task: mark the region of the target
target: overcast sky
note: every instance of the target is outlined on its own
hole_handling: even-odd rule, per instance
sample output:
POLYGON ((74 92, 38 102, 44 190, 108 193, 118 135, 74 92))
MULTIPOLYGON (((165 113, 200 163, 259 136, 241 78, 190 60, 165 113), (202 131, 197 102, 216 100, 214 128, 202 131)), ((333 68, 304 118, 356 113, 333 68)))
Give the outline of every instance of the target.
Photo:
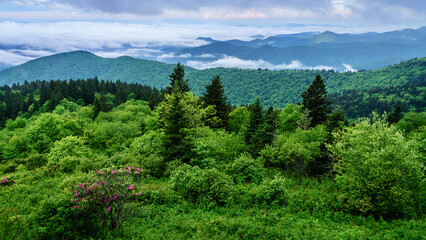
POLYGON ((82 49, 98 49, 98 54, 112 57, 125 54, 143 56, 153 54, 151 46, 157 44, 179 44, 187 46, 197 46, 204 42, 193 41, 200 36, 224 40, 237 38, 246 39, 253 35, 260 34, 267 36, 306 31, 329 31, 356 33, 372 31, 381 32, 406 28, 416 28, 426 25, 426 0, 166 0, 0 0, 0 45, 14 45, 25 44, 39 49, 35 51, 0 50, 0 64, 17 64, 32 58, 58 52, 82 49), (123 44, 129 44, 133 47, 130 52, 107 52, 104 48, 118 48, 123 44))

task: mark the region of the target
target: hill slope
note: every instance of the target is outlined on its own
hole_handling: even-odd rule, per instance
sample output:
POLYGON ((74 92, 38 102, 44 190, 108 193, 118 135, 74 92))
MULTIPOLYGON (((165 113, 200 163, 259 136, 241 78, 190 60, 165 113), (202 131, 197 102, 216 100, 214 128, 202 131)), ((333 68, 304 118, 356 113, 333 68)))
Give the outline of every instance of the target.
MULTIPOLYGON (((350 72, 340 73, 332 71, 286 70, 277 71, 239 69, 231 68, 219 68, 200 70, 186 67, 186 77, 190 79, 189 83, 192 91, 196 94, 201 94, 205 90, 204 86, 208 84, 216 75, 220 75, 227 95, 232 104, 246 104, 252 102, 256 96, 261 97, 265 105, 273 105, 277 107, 282 107, 289 103, 300 101, 300 95, 309 85, 318 73, 325 79, 329 93, 340 92, 347 90, 357 90, 413 84, 426 81, 426 58, 411 60, 385 68, 372 71, 350 72)), ((134 82, 159 88, 163 88, 169 84, 168 76, 175 65, 126 57, 111 59, 102 58, 88 52, 77 51, 55 55, 34 60, 21 65, 0 71, 0 85, 29 81, 38 79, 42 80, 59 79, 63 80, 72 79, 84 79, 96 76, 100 79, 111 80, 119 80, 131 83, 134 82)))
MULTIPOLYGON (((28 62, 21 65, 1 70, 0 73, 0 85, 11 84, 25 81, 60 79, 62 80, 73 79, 84 79, 96 76, 100 79, 116 80, 120 80, 128 82, 143 82, 147 85, 158 87, 165 87, 168 83, 168 75, 173 70, 174 65, 124 56, 116 58, 103 58, 86 51, 73 51, 40 58, 28 62)), ((189 72, 193 69, 187 68, 189 72)))

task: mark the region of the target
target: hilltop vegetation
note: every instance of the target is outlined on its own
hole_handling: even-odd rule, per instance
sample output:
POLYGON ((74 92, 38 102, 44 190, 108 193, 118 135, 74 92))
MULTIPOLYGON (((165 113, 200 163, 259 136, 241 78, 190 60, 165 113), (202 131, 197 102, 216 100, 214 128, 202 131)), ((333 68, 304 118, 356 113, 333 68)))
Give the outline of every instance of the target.
MULTIPOLYGON (((423 84, 426 79, 426 58, 408 60, 386 68, 371 71, 347 72, 342 73, 331 71, 291 70, 272 71, 264 69, 252 70, 245 69, 217 68, 201 70, 186 67, 186 75, 190 80, 189 85, 193 93, 199 96, 205 91, 205 87, 215 76, 220 75, 229 101, 234 105, 248 104, 254 101, 255 97, 259 97, 264 105, 282 108, 291 103, 301 102, 300 94, 319 73, 325 79, 328 92, 333 93, 342 92, 346 90, 365 90, 377 87, 381 88, 403 86, 407 87, 413 84, 423 84)), ((0 84, 7 84, 11 87, 13 83, 22 83, 26 80, 30 81, 39 80, 55 80, 84 79, 97 77, 101 79, 114 81, 118 80, 129 83, 137 83, 163 89, 168 85, 167 76, 173 70, 173 65, 127 57, 122 57, 114 59, 107 59, 98 57, 90 53, 81 51, 55 55, 31 61, 22 65, 0 71, 0 84)))
MULTIPOLYGON (((372 118, 361 119, 352 126, 347 123, 344 112, 340 109, 331 110, 326 91, 327 82, 318 74, 307 83, 308 87, 300 92, 304 106, 290 104, 280 111, 273 107, 266 109, 258 98, 248 106, 229 108, 226 102, 226 87, 220 75, 211 78, 201 99, 191 92, 191 79, 179 65, 169 73, 169 84, 163 99, 155 106, 145 98, 157 96, 161 91, 136 84, 104 82, 94 79, 71 81, 36 82, 2 89, 2 93, 34 98, 33 104, 17 113, 18 117, 8 119, 0 134, 0 236, 6 239, 97 239, 156 239, 160 238, 185 239, 283 239, 287 238, 344 239, 423 239, 425 225, 425 180, 424 176, 426 119, 425 112, 394 113, 391 118, 374 114, 372 118), (83 87, 92 86, 91 91, 82 93, 83 87), (66 98, 56 101, 59 92, 66 98), (36 111, 34 105, 45 100, 36 111)), ((266 71, 247 71, 253 73, 266 71)))

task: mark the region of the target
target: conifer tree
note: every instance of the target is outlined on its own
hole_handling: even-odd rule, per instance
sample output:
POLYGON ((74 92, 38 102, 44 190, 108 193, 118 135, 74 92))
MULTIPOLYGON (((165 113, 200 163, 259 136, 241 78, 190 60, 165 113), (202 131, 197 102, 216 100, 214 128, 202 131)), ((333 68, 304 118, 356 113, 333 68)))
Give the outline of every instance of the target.
POLYGON ((229 110, 227 103, 227 97, 225 96, 224 89, 223 85, 221 84, 221 80, 219 76, 217 76, 212 80, 211 84, 206 86, 206 92, 203 99, 205 104, 214 106, 216 111, 215 115, 211 116, 207 119, 206 124, 212 128, 222 128, 226 126, 228 118, 229 110), (217 121, 212 122, 207 120, 216 117, 217 121))
POLYGON ((166 89, 166 94, 172 94, 173 90, 174 92, 174 87, 178 87, 181 93, 184 93, 189 91, 188 79, 184 80, 185 73, 184 66, 179 63, 178 63, 176 67, 173 69, 173 73, 169 75, 170 87, 169 85, 166 89))
POLYGON ((402 113, 402 109, 400 105, 396 106, 393 112, 389 114, 387 120, 389 124, 391 124, 398 123, 403 117, 402 113))
POLYGON ((164 126, 164 157, 166 162, 180 159, 183 163, 188 163, 191 157, 193 145, 190 127, 190 121, 185 110, 184 106, 182 102, 182 95, 181 91, 178 86, 174 86, 172 94, 169 103, 169 107, 162 117, 164 126))
POLYGON ((249 121, 249 125, 245 133, 245 140, 250 149, 250 153, 255 157, 264 146, 263 142, 263 138, 265 134, 264 123, 264 119, 262 106, 259 98, 257 97, 254 103, 249 107, 250 117, 249 121))
POLYGON ((316 125, 324 123, 327 119, 327 115, 331 112, 330 103, 327 98, 327 91, 323 80, 319 73, 315 79, 305 92, 301 95, 303 99, 302 106, 303 104, 303 110, 308 109, 309 111, 309 116, 311 119, 311 127, 315 127, 316 125))
POLYGON ((265 115, 265 125, 264 127, 265 131, 265 135, 263 138, 263 145, 270 144, 273 142, 276 134, 276 132, 278 121, 278 113, 271 105, 265 115))

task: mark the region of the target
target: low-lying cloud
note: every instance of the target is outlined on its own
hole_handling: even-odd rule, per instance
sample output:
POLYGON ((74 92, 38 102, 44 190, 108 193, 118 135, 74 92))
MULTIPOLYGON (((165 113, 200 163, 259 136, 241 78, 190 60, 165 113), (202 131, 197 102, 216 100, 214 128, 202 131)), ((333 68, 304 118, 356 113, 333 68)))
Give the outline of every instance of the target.
POLYGON ((357 72, 357 70, 353 68, 350 64, 343 63, 342 65, 344 66, 345 70, 345 72, 357 72))
POLYGON ((190 60, 186 62, 187 65, 197 69, 203 69, 220 67, 233 68, 252 69, 256 69, 260 68, 264 69, 266 68, 271 70, 294 69, 324 70, 334 70, 334 68, 330 66, 318 65, 320 66, 307 66, 303 64, 297 60, 293 60, 288 64, 285 63, 276 65, 261 59, 257 60, 246 60, 231 56, 224 56, 223 58, 213 61, 208 62, 202 61, 198 61, 190 60))
POLYGON ((0 49, 0 63, 3 65, 8 66, 12 66, 21 64, 31 60, 37 57, 40 57, 50 55, 51 53, 44 51, 34 51, 8 50, 4 50, 0 49))

